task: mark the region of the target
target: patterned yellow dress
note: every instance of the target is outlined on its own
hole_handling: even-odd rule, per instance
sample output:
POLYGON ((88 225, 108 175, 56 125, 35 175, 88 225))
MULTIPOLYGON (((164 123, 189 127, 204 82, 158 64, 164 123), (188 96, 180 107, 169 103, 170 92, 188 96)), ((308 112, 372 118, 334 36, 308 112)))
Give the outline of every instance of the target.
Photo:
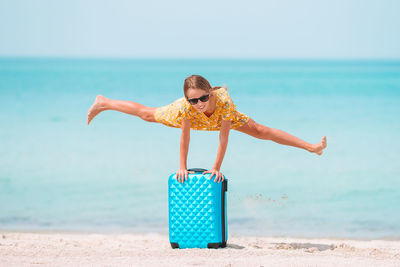
POLYGON ((197 111, 184 97, 181 98, 168 105, 156 109, 154 117, 156 121, 170 127, 181 128, 182 120, 184 118, 191 120, 191 129, 198 130, 215 131, 219 131, 221 127, 221 120, 231 120, 231 129, 235 129, 247 123, 251 118, 236 110, 236 107, 228 93, 227 88, 221 88, 213 91, 216 97, 216 108, 213 114, 209 118, 202 112, 197 111))

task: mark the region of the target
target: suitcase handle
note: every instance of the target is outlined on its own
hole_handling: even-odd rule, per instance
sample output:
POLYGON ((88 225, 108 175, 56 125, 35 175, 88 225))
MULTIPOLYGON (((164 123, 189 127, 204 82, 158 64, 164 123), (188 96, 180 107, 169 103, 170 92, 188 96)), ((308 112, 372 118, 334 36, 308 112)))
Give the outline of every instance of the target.
POLYGON ((190 168, 192 169, 188 169, 188 171, 201 172, 208 171, 206 169, 200 168, 190 168))

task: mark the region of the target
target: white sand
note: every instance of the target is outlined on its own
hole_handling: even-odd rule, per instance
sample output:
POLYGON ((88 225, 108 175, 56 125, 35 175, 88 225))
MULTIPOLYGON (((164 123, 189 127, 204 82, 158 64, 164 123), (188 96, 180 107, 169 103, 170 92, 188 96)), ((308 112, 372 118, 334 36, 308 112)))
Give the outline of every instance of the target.
POLYGON ((156 234, 101 234, 79 233, 25 233, 3 232, 0 236, 0 266, 153 266, 336 266, 400 266, 400 241, 385 241, 381 240, 367 241, 362 241, 331 239, 305 239, 229 236, 227 249, 171 249, 169 243, 168 236, 156 234))

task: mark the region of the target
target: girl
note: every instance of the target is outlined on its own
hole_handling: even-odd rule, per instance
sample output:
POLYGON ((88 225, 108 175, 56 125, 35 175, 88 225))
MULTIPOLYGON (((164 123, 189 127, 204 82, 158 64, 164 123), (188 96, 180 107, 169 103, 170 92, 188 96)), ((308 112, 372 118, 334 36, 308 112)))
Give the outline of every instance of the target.
POLYGON ((220 169, 228 143, 228 139, 230 128, 239 131, 259 139, 270 140, 280 144, 292 146, 304 149, 316 154, 320 156, 327 145, 326 135, 318 144, 311 144, 304 141, 281 130, 270 128, 260 124, 244 114, 236 110, 236 107, 228 93, 227 88, 219 87, 211 87, 210 83, 204 78, 198 75, 193 75, 186 78, 184 84, 184 96, 172 103, 163 107, 148 107, 135 102, 127 101, 114 100, 98 95, 94 103, 88 111, 87 120, 88 125, 95 116, 101 112, 107 110, 114 110, 137 116, 146 121, 160 123, 170 127, 182 128, 180 148, 180 167, 176 174, 177 179, 181 182, 188 178, 188 173, 194 173, 187 170, 187 159, 190 137, 190 129, 199 130, 216 131, 220 131, 219 138, 219 145, 216 160, 212 168, 204 173, 211 173, 210 179, 215 175, 214 181, 222 182, 224 178, 220 169))

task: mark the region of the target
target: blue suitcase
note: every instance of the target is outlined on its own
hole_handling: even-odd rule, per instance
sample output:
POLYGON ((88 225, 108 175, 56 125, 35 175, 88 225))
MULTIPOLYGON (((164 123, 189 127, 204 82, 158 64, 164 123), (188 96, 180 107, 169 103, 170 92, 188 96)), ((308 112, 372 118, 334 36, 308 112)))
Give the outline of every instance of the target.
POLYGON ((227 192, 227 181, 225 177, 224 181, 219 183, 214 182, 215 176, 210 179, 210 173, 202 174, 205 169, 188 169, 196 173, 188 175, 188 180, 183 183, 179 183, 176 179, 176 172, 169 177, 168 183, 169 187, 168 191, 169 211, 169 238, 172 248, 212 248, 225 247, 227 239, 226 190, 227 192))

